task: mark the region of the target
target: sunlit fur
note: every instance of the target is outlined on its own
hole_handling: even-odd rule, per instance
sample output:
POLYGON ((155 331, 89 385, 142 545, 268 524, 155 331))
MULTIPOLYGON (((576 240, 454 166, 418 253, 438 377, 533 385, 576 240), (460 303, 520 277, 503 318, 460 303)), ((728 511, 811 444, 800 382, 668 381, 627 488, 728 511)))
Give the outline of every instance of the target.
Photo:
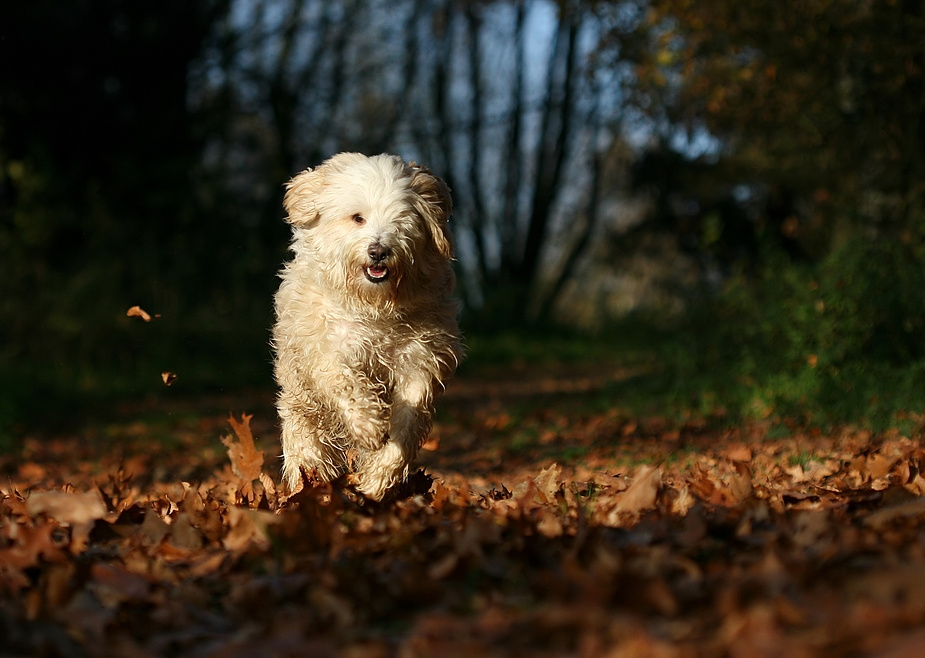
POLYGON ((288 184, 284 203, 293 231, 293 259, 284 266, 275 300, 277 320, 273 334, 276 378, 280 388, 277 406, 281 420, 284 479, 291 491, 299 486, 302 469, 328 481, 353 467, 352 480, 365 495, 380 500, 389 488, 407 477, 409 466, 431 428, 434 400, 453 373, 462 354, 456 318, 457 306, 451 295, 455 280, 450 264, 452 251, 446 225, 452 208, 448 187, 427 170, 391 155, 367 156, 344 152, 295 176, 288 184))

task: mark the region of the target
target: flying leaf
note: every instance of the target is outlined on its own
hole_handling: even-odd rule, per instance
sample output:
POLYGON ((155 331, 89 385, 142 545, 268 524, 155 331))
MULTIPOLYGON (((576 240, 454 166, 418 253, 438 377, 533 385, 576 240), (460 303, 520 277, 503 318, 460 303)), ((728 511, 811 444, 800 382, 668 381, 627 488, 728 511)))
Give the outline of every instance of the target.
MULTIPOLYGON (((150 322, 152 320, 152 316, 138 305, 135 305, 128 309, 126 316, 129 317, 138 317, 146 322, 150 322)), ((160 317, 158 314, 154 317, 160 317)))
POLYGON ((230 414, 228 420, 237 438, 230 436, 223 437, 222 441, 226 447, 233 473, 239 478, 240 482, 239 490, 244 499, 253 502, 257 495, 253 483, 260 480, 264 458, 264 452, 256 450, 255 444, 250 426, 250 421, 253 416, 248 414, 242 414, 241 421, 237 420, 230 414))

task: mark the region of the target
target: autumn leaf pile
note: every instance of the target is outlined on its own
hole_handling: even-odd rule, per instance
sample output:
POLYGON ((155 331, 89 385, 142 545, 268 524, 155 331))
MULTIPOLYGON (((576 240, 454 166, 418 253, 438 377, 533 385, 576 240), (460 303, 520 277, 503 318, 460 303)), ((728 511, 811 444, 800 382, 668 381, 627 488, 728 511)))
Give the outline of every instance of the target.
POLYGON ((250 417, 231 418, 221 444, 204 429, 164 442, 147 441, 144 426, 108 449, 98 441, 29 439, 21 452, 0 459, 0 654, 30 656, 587 656, 925 656, 925 454, 914 437, 849 430, 821 434, 796 430, 778 439, 760 427, 724 431, 545 404, 514 419, 498 403, 451 402, 421 460, 422 467, 392 499, 377 505, 355 494, 345 483, 308 483, 292 496, 279 490, 271 419, 264 419, 266 436, 255 439, 250 417))

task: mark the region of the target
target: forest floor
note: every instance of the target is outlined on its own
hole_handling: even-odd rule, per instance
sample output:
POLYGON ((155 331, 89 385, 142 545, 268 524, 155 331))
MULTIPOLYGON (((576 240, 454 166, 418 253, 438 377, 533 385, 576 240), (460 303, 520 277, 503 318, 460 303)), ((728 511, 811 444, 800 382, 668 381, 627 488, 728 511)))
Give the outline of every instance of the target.
POLYGON ((312 483, 288 498, 279 489, 279 459, 271 392, 134 405, 66 433, 25 436, 16 452, 0 456, 0 650, 3 656, 488 656, 925 656, 925 458, 918 429, 910 436, 851 428, 820 430, 753 423, 734 427, 706 420, 634 415, 621 408, 616 387, 632 385, 635 373, 599 364, 583 369, 526 367, 461 375, 439 404, 438 420, 410 481, 389 502, 371 503, 342 483, 312 483))

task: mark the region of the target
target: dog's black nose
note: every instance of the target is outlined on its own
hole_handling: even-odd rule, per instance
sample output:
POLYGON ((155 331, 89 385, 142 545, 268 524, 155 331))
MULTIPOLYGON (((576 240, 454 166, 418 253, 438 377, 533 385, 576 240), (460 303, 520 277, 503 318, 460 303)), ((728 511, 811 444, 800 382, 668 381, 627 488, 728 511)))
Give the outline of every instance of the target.
POLYGON ((371 243, 368 248, 368 254, 371 260, 377 263, 383 261, 389 256, 391 252, 390 248, 379 243, 371 243))

